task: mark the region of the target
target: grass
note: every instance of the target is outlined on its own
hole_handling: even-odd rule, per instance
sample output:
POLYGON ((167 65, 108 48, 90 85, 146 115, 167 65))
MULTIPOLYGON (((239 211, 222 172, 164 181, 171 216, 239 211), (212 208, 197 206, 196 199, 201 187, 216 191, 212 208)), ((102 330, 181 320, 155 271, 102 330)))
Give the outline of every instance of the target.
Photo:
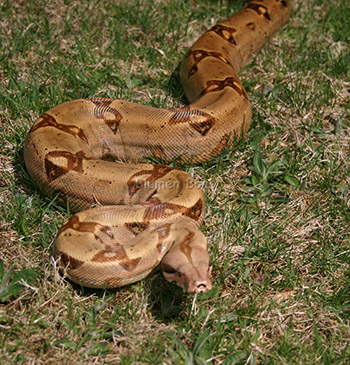
POLYGON ((207 211, 203 231, 207 235, 214 266, 212 292, 196 297, 185 294, 156 275, 132 286, 113 291, 87 290, 63 281, 56 273, 51 256, 51 244, 56 232, 67 217, 66 211, 39 193, 26 173, 22 155, 25 136, 33 122, 42 112, 66 100, 91 96, 110 96, 162 107, 180 106, 184 101, 178 74, 178 66, 186 50, 203 31, 241 6, 243 1, 153 1, 138 0, 124 1, 14 1, 0 1, 0 135, 1 141, 0 164, 0 228, 1 258, 5 266, 0 271, 0 363, 10 363, 233 364, 277 363, 281 364, 307 363, 346 364, 350 357, 350 232, 349 228, 350 212, 350 51, 350 4, 339 0, 294 0, 292 20, 242 72, 242 78, 253 105, 254 119, 247 139, 212 161, 188 169, 206 187, 207 211))

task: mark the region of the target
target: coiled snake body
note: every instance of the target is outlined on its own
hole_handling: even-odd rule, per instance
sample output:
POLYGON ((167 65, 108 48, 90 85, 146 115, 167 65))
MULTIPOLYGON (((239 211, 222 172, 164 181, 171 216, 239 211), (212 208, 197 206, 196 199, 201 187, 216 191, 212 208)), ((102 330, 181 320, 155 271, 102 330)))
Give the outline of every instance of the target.
POLYGON ((85 286, 107 288, 123 286, 144 278, 160 264, 166 279, 179 285, 189 292, 205 292, 211 289, 209 258, 206 239, 199 229, 204 210, 204 193, 189 174, 168 166, 143 163, 150 155, 166 162, 198 163, 218 155, 229 142, 245 134, 251 121, 251 107, 246 93, 237 74, 264 42, 286 22, 291 14, 289 0, 253 0, 232 16, 209 29, 191 48, 183 60, 180 72, 184 90, 191 105, 175 109, 158 109, 119 100, 96 98, 74 100, 59 105, 47 111, 33 124, 26 141, 24 156, 28 171, 40 188, 51 197, 58 196, 63 203, 68 201, 71 209, 76 212, 61 228, 54 242, 54 253, 70 279, 85 286))

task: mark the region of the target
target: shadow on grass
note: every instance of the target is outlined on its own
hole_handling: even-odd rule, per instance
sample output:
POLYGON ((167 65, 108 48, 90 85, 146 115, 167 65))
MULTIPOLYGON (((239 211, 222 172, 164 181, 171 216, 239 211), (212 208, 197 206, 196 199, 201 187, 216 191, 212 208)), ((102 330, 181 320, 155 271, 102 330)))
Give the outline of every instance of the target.
POLYGON ((178 319, 181 315, 184 303, 188 301, 188 294, 186 293, 179 287, 166 281, 162 276, 160 271, 154 278, 153 280, 151 279, 148 286, 150 290, 150 294, 148 298, 150 308, 152 313, 156 319, 166 323, 172 322, 174 319, 178 319))
MULTIPOLYGON (((161 272, 160 272, 150 277, 145 278, 145 284, 142 289, 145 293, 147 304, 151 312, 156 319, 165 323, 171 322, 175 319, 179 318, 183 309, 183 305, 188 305, 188 301, 192 301, 192 295, 186 293, 180 288, 173 284, 167 282, 162 276, 161 272)), ((104 289, 88 288, 73 282, 65 277, 66 285, 70 285, 71 287, 79 296, 88 297, 93 295, 100 299, 102 299, 107 296, 111 296, 115 297, 123 293, 121 291, 134 290, 127 286, 113 289, 104 289)), ((132 285, 139 285, 136 283, 132 285)))

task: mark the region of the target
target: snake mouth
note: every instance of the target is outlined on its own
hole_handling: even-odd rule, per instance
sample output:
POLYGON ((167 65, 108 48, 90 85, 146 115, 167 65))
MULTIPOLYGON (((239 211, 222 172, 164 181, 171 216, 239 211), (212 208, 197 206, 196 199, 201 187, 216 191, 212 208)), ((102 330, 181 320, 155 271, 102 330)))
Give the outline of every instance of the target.
POLYGON ((203 284, 199 284, 197 287, 197 290, 201 292, 204 292, 202 291, 207 290, 207 285, 202 283, 203 284))
POLYGON ((193 283, 193 286, 189 286, 186 290, 190 293, 205 293, 212 289, 212 284, 210 280, 211 279, 208 279, 202 282, 197 282, 193 283))

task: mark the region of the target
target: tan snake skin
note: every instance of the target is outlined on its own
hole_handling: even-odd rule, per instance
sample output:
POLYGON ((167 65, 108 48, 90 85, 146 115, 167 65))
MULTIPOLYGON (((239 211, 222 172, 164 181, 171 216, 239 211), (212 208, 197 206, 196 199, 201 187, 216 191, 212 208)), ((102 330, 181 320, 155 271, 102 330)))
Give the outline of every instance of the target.
POLYGON ((191 105, 175 109, 158 109, 125 101, 102 98, 93 98, 69 101, 47 111, 33 124, 26 141, 24 156, 28 171, 40 188, 51 197, 57 197, 62 204, 69 202, 70 209, 77 213, 62 226, 54 242, 54 253, 70 279, 85 286, 107 288, 118 287, 135 282, 145 277, 161 264, 164 277, 170 282, 174 282, 189 292, 206 292, 212 288, 210 273, 211 266, 205 238, 199 229, 204 214, 204 193, 189 174, 171 167, 144 163, 147 157, 153 156, 167 163, 198 163, 216 156, 231 142, 246 133, 251 120, 251 107, 246 93, 237 74, 269 37, 285 24, 290 15, 290 0, 253 0, 232 16, 209 29, 191 48, 183 60, 180 73, 186 95, 191 105))

